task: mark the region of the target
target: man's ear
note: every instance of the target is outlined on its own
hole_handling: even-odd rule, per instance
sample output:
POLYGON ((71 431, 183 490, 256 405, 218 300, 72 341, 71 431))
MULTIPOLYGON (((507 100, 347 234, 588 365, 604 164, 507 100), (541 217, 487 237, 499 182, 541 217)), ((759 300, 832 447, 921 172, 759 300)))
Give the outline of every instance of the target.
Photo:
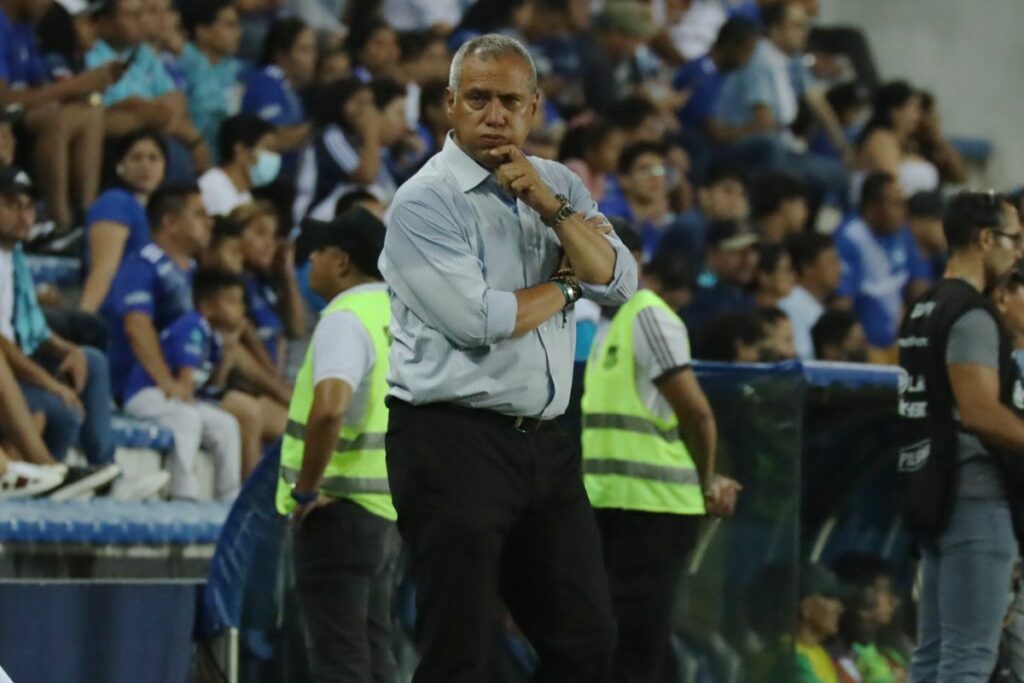
POLYGON ((453 115, 455 104, 455 93, 450 87, 446 89, 445 93, 446 101, 446 112, 449 117, 453 115))
POLYGON ((348 275, 353 265, 349 254, 343 250, 339 250, 338 254, 337 269, 337 275, 341 278, 348 275))

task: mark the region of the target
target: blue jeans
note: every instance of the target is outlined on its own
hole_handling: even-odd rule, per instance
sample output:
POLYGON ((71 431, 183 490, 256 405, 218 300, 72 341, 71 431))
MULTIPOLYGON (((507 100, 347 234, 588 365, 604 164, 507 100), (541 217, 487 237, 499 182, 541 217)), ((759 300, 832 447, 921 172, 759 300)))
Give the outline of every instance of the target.
MULTIPOLYGON (((54 458, 63 461, 69 449, 79 442, 89 462, 93 464, 104 464, 112 461, 114 453, 113 434, 111 428, 111 395, 109 369, 106 355, 91 347, 81 347, 85 354, 88 371, 87 383, 80 395, 85 411, 84 417, 67 405, 58 396, 34 385, 20 382, 28 407, 34 412, 43 412, 47 418, 43 439, 54 458)), ((55 371, 57 366, 43 363, 48 370, 55 371)))
POLYGON ((921 596, 919 614, 919 640, 913 656, 909 683, 988 683, 995 668, 1003 621, 1011 601, 1011 572, 1018 553, 1008 501, 999 499, 960 499, 956 503, 949 526, 937 541, 922 548, 921 577, 921 596))

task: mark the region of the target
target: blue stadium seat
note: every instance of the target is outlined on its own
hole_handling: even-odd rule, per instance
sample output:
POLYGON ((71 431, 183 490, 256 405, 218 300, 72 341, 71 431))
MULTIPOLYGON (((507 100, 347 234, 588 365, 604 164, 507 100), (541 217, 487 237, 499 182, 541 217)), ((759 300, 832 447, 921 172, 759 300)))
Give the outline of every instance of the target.
POLYGON ((70 257, 35 255, 26 255, 33 278, 37 285, 48 284, 57 287, 70 287, 78 285, 81 280, 81 263, 78 258, 70 257))
POLYGON ((173 435, 170 430, 155 423, 143 421, 121 414, 115 414, 112 418, 112 425, 115 443, 118 447, 146 449, 161 452, 167 452, 173 445, 173 435))

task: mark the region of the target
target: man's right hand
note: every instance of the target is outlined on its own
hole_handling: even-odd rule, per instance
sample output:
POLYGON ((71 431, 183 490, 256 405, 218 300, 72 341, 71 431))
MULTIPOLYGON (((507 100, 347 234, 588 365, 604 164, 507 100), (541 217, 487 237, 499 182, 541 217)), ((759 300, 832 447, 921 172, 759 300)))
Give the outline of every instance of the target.
POLYGON ((55 394, 70 408, 80 415, 84 415, 85 411, 84 407, 79 398, 72 388, 58 381, 50 391, 55 394))
POLYGON ((77 78, 81 95, 88 95, 94 92, 101 93, 121 79, 127 68, 125 64, 118 60, 112 60, 80 74, 77 78))
POLYGON ((176 379, 171 379, 157 384, 157 386, 169 400, 176 400, 184 402, 190 402, 194 399, 192 392, 176 379))

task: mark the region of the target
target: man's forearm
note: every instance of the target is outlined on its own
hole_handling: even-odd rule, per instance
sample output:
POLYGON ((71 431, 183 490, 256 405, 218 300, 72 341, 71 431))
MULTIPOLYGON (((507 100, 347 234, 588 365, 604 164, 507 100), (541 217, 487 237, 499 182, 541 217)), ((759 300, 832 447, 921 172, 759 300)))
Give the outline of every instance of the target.
POLYGON ((22 351, 16 344, 4 337, 0 336, 0 350, 7 359, 14 375, 18 381, 50 390, 59 382, 43 368, 26 355, 22 351))
POLYGON ((615 251, 604 236, 589 226, 581 213, 574 213, 559 226, 555 232, 570 262, 577 277, 583 282, 594 285, 608 285, 614 277, 616 258, 615 251))
POLYGON ((312 410, 306 427, 305 443, 302 466, 295 487, 297 491, 307 492, 317 490, 321 483, 324 472, 333 454, 343 422, 343 416, 325 415, 319 415, 312 410))
POLYGON ((680 433, 689 451, 700 476, 701 483, 707 483, 715 472, 716 464, 717 428, 714 418, 709 415, 690 416, 680 423, 680 433))
POLYGON ((516 291, 517 307, 515 326, 512 337, 518 337, 535 329, 562 310, 565 304, 565 296, 558 285, 551 283, 543 283, 533 287, 516 291))
POLYGON ((138 361, 157 385, 176 381, 164 357, 156 330, 151 320, 142 314, 133 314, 139 316, 133 319, 130 313, 124 320, 125 330, 133 353, 138 361))

